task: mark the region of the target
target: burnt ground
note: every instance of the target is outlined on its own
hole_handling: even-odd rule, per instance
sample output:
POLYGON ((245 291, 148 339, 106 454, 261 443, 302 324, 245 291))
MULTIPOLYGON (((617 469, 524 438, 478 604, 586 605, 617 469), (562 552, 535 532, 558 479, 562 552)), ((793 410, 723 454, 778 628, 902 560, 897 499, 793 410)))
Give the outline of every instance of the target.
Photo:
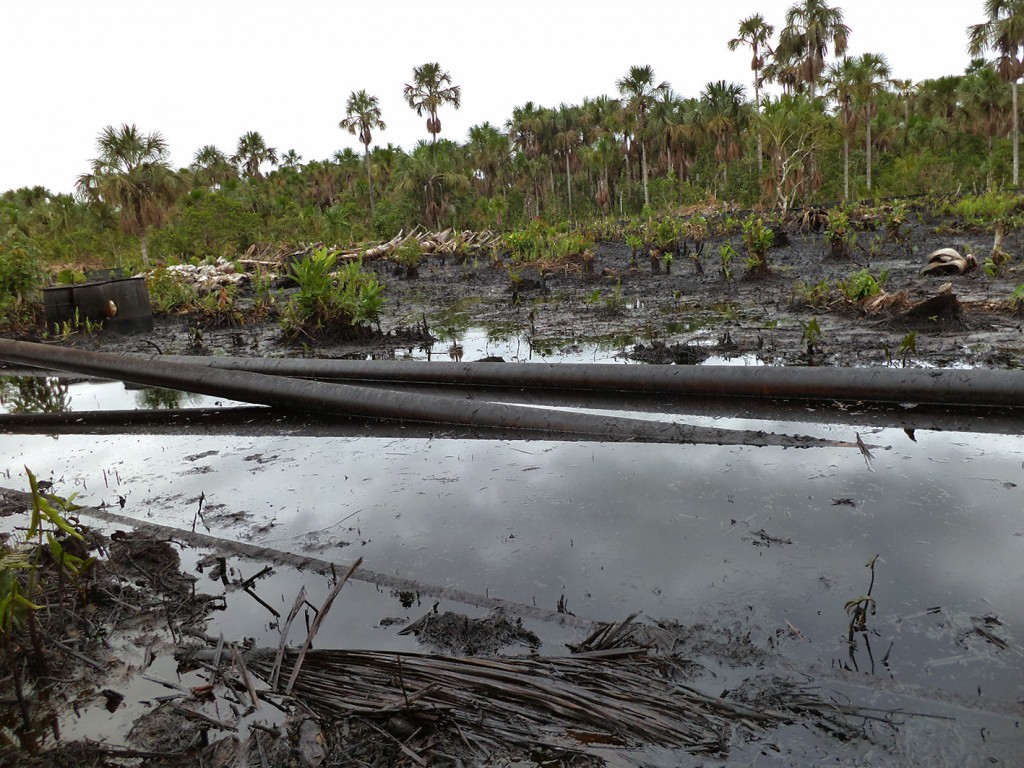
MULTIPOLYGON (((770 249, 771 274, 761 278, 748 274, 741 234, 714 237, 706 241, 698 264, 690 242, 666 275, 641 254, 634 262, 629 248, 622 243, 600 242, 595 248, 592 273, 585 272, 577 260, 541 269, 487 256, 426 256, 416 278, 406 277, 404 269, 384 258, 364 265, 379 274, 387 299, 377 332, 355 341, 305 338, 287 341, 273 316, 260 322, 210 323, 183 316, 158 316, 153 333, 122 337, 111 334, 73 335, 67 343, 112 351, 261 356, 398 357, 425 345, 444 355, 467 327, 484 327, 497 338, 521 337, 528 346, 552 356, 594 340, 644 362, 693 363, 710 354, 727 357, 755 356, 768 363, 795 365, 912 365, 1017 368, 1024 362, 1024 314, 1011 306, 1012 290, 1024 281, 1024 232, 1008 231, 1003 247, 1012 259, 996 276, 979 269, 963 276, 922 276, 928 253, 943 247, 974 253, 982 264, 992 250, 992 229, 969 228, 912 214, 897 241, 864 222, 849 256, 833 256, 822 232, 806 231, 795 218, 778 230, 783 243, 770 249), (899 295, 894 307, 873 310, 844 299, 836 284, 865 267, 876 277, 887 270, 884 292, 899 295), (914 319, 903 314, 907 305, 933 297, 949 282, 960 307, 955 316, 927 311, 914 319), (723 278, 719 248, 730 242, 739 254, 732 260, 733 280, 723 278), (821 330, 809 358, 805 330, 813 319, 821 330), (805 287, 825 285, 829 292, 808 305, 805 287), (915 344, 908 354, 899 347, 912 331, 915 344)), ((278 306, 289 297, 289 288, 277 294, 278 306)), ((239 307, 252 300, 243 293, 239 307)))

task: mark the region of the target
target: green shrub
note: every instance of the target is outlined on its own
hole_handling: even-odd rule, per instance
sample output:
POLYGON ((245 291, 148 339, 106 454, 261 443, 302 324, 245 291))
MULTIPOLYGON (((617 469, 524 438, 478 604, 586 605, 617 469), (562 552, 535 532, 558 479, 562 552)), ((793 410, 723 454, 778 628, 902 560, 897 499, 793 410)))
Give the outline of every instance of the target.
POLYGON ((177 311, 186 310, 195 305, 199 297, 193 285, 178 274, 163 267, 159 267, 147 277, 147 285, 153 310, 158 314, 165 314, 177 311))
POLYGON ((296 263, 293 268, 298 290, 282 313, 281 326, 286 335, 293 337, 298 336, 336 335, 351 337, 357 335, 361 326, 377 320, 384 301, 382 288, 374 275, 363 271, 361 261, 349 261, 335 271, 337 255, 322 247, 310 254, 309 258, 296 263))
POLYGON ((848 301, 854 302, 864 298, 879 294, 888 276, 888 270, 883 270, 877 280, 866 268, 851 274, 848 278, 837 282, 836 287, 848 301))
POLYGON ((752 214, 743 223, 743 239, 749 255, 748 266, 751 272, 765 274, 769 271, 768 252, 774 242, 774 233, 769 227, 765 226, 763 219, 752 214))
POLYGON ((12 234, 0 241, 0 325, 13 328, 29 325, 33 318, 32 304, 41 286, 43 275, 37 250, 29 239, 18 233, 12 234))

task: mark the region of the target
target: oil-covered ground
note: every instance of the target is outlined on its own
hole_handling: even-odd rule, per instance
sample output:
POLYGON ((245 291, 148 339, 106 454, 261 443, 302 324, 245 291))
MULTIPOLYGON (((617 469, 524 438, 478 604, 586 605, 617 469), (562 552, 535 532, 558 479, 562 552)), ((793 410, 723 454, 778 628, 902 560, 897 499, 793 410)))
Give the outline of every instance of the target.
MULTIPOLYGON (((921 211, 910 213, 895 237, 878 222, 865 217, 845 254, 837 257, 811 214, 793 215, 776 227, 775 244, 769 251, 770 275, 753 277, 748 273, 742 233, 707 237, 697 258, 695 244, 686 240, 666 274, 662 263, 653 264, 644 248, 636 253, 620 242, 597 242, 590 272, 576 258, 539 267, 524 265, 508 255, 426 256, 415 279, 387 258, 366 262, 384 284, 386 300, 377 333, 352 343, 305 337, 286 342, 274 318, 211 325, 185 316, 157 317, 155 332, 133 337, 75 334, 66 343, 120 351, 271 356, 386 357, 445 355, 469 338, 490 341, 505 360, 574 359, 578 345, 597 346, 601 359, 633 357, 648 362, 696 362, 708 356, 787 365, 910 365, 1020 368, 1024 346, 1023 317, 1012 302, 1013 290, 1023 282, 1024 235, 1014 229, 1006 232, 1001 249, 1011 258, 997 271, 982 268, 993 251, 994 228, 961 225, 952 219, 933 219, 921 211), (928 255, 941 247, 975 255, 980 266, 965 275, 924 275, 928 255), (892 301, 847 300, 840 285, 864 270, 877 280, 886 275, 882 290, 892 301), (956 305, 907 313, 908 307, 944 292, 955 295, 956 305), (732 244, 731 279, 724 277, 720 249, 732 244)), ((278 306, 289 298, 289 288, 277 293, 278 306)))
MULTIPOLYGON (((3 530, 17 533, 26 506, 26 465, 59 496, 79 492, 80 522, 108 536, 97 541, 99 561, 112 565, 92 608, 48 608, 55 642, 47 649, 62 683, 41 681, 30 711, 43 718, 27 742, 16 696, 5 699, 0 757, 12 764, 179 765, 613 765, 617 766, 1016 765, 1024 745, 1024 612, 1019 596, 1024 585, 1024 421, 1017 412, 927 410, 914 404, 694 402, 574 404, 602 412, 695 425, 821 438, 821 447, 492 439, 343 427, 327 417, 247 410, 221 399, 124 387, 121 383, 19 375, 4 380, 4 411, 59 410, 70 417, 35 428, 3 420, 3 530), (168 420, 94 420, 95 412, 170 408, 168 420)), ((386 260, 367 262, 387 286, 380 335, 353 342, 285 343, 274 321, 213 327, 186 317, 159 317, 153 334, 77 334, 59 343, 111 351, 288 356, 533 360, 641 364, 637 361, 766 364, 1020 367, 1020 319, 1011 305, 1023 239, 1011 231, 1002 245, 1015 259, 997 275, 921 276, 927 253, 944 246, 987 256, 993 233, 961 230, 913 215, 898 241, 866 228, 851 259, 831 256, 821 233, 789 226, 767 277, 723 279, 717 254, 723 238, 707 241, 700 265, 681 253, 666 275, 619 243, 596 246, 592 274, 573 264, 537 272, 478 259, 428 257, 413 280, 386 260), (886 292, 906 291, 906 302, 880 311, 840 299, 833 285, 863 268, 887 272, 886 292), (947 282, 959 300, 959 314, 908 316, 901 307, 935 296, 947 282), (833 287, 809 307, 799 283, 833 287)))

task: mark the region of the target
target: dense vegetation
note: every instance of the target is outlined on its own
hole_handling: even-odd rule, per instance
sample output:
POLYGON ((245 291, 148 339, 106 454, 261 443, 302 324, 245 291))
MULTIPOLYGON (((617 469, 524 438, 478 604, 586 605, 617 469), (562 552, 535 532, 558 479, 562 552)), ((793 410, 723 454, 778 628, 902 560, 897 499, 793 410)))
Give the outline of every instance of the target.
POLYGON ((427 137, 410 151, 373 143, 374 133, 386 130, 377 97, 362 90, 351 93, 338 127, 359 137, 365 152, 339 151, 332 158, 305 162, 295 151, 277 152, 256 130, 241 137, 231 155, 212 145, 199 148, 188 168, 170 168, 166 143, 158 132, 146 134, 135 126, 105 127, 97 138, 97 158, 79 178, 76 195, 54 194, 41 187, 12 190, 0 196, 0 295, 6 315, 17 312, 45 266, 124 266, 237 256, 256 242, 349 244, 387 238, 418 225, 430 228, 519 230, 538 220, 552 224, 680 214, 690 204, 713 201, 784 210, 802 204, 927 193, 984 192, 1018 186, 1016 81, 1023 73, 1024 1, 986 0, 987 19, 967 31, 967 44, 977 57, 964 72, 918 83, 894 78, 882 53, 846 54, 853 33, 843 22, 843 12, 821 0, 802 0, 790 8, 778 31, 759 14, 740 21, 732 39, 723 31, 723 46, 751 55, 751 85, 710 81, 698 95, 679 95, 647 66, 633 66, 613 85, 615 93, 551 107, 528 102, 514 109, 502 127, 484 123, 472 127, 464 144, 442 137, 441 113, 461 105, 461 89, 437 62, 417 67, 403 92, 410 108, 426 118, 427 137))

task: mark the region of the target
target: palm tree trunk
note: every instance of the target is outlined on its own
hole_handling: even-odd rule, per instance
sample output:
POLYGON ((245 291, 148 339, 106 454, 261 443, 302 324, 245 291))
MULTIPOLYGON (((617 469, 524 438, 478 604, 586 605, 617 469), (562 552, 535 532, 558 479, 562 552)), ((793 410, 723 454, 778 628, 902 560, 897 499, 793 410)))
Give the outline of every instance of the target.
POLYGON ((757 118, 755 125, 757 148, 758 172, 759 180, 763 172, 763 146, 762 137, 760 131, 760 99, 759 78, 759 70, 755 70, 755 110, 757 118))
POLYGON ((572 184, 570 170, 569 155, 566 154, 565 162, 566 166, 567 191, 568 201, 568 216, 570 220, 572 217, 572 184))
POLYGON ((371 220, 372 220, 374 213, 374 202, 371 170, 369 150, 369 144, 365 145, 365 164, 368 182, 370 208, 371 220))
POLYGON ((644 196, 645 207, 650 205, 648 188, 648 175, 646 151, 645 144, 641 138, 640 144, 641 148, 641 157, 642 177, 644 196))
POLYGON ((1019 185, 1019 124, 1018 101, 1018 87, 1017 80, 1012 81, 1012 108, 1013 112, 1012 121, 1013 165, 1013 185, 1016 189, 1019 185))
POLYGON ((146 231, 144 229, 139 235, 143 266, 148 269, 150 265, 148 247, 148 240, 146 231))
POLYGON ((849 197, 849 150, 850 142, 849 135, 844 137, 844 202, 848 201, 849 197))
POLYGON ((872 149, 871 126, 871 110, 869 105, 866 111, 865 124, 866 122, 866 156, 867 170, 866 174, 867 190, 870 194, 872 187, 872 149))

